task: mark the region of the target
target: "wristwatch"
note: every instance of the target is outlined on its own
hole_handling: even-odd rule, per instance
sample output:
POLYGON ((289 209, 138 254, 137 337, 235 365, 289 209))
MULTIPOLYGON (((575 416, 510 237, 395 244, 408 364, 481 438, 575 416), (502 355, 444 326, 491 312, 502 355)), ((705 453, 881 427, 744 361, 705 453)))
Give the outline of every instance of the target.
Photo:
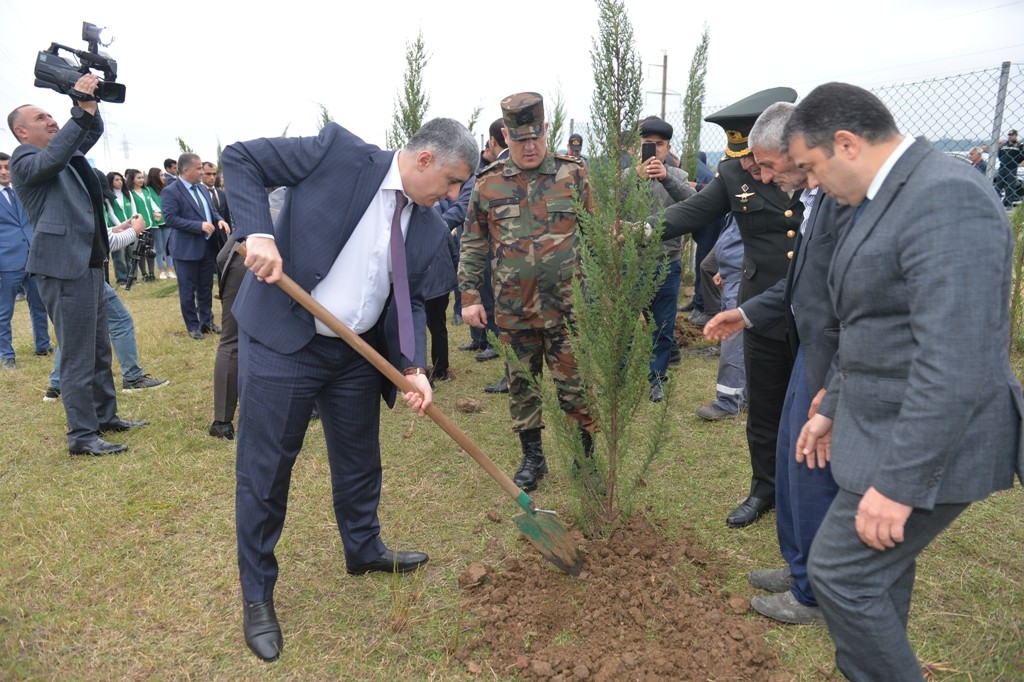
POLYGON ((71 115, 74 120, 79 121, 86 117, 91 115, 75 103, 71 110, 71 115))

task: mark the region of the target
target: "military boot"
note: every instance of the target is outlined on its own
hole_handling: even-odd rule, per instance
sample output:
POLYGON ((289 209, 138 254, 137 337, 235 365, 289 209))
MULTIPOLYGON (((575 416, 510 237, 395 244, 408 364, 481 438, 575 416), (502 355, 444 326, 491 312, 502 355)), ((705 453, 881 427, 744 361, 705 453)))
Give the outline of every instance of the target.
POLYGON ((573 463, 575 471, 586 476, 585 484, 588 489, 601 496, 606 495, 606 486, 598 470, 595 462, 593 458, 594 450, 594 442, 592 433, 580 427, 580 433, 583 450, 583 461, 574 459, 573 463))
POLYGON ((526 492, 535 490, 539 482, 548 471, 542 448, 541 437, 541 429, 536 428, 519 432, 523 455, 521 464, 515 475, 513 480, 516 485, 526 492))

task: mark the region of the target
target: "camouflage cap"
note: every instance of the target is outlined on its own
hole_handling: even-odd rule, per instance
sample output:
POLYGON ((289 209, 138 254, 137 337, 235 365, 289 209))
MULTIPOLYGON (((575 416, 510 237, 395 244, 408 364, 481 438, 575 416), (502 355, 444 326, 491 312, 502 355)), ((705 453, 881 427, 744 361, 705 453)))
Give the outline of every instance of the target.
POLYGON ((544 132, 544 107, 542 95, 534 92, 515 93, 505 98, 501 102, 502 115, 505 126, 508 130, 510 139, 515 141, 543 136, 544 132))

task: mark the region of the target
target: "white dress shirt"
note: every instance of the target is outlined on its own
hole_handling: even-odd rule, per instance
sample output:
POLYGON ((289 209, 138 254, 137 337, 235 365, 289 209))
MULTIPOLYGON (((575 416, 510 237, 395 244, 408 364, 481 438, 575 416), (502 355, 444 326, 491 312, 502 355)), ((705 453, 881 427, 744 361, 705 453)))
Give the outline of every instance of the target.
MULTIPOLYGON (((328 273, 311 292, 312 297, 325 307, 355 333, 361 334, 372 328, 379 319, 390 292, 391 280, 390 243, 391 223, 397 201, 396 191, 403 191, 397 152, 381 185, 328 273)), ((411 200, 402 212, 400 220, 403 238, 407 235, 412 209, 411 200)), ((338 336, 321 322, 316 320, 316 333, 334 337, 338 336)))

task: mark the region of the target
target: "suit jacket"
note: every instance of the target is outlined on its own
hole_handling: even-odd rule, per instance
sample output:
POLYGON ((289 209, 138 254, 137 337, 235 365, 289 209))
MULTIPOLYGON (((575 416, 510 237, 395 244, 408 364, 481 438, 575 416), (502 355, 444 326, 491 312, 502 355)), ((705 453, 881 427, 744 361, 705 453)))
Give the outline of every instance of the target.
POLYGON ((834 251, 837 236, 853 216, 853 210, 848 207, 840 207, 832 197, 819 190, 804 233, 797 236, 794 256, 785 279, 744 303, 741 309, 756 329, 772 325, 784 318, 793 354, 802 345, 809 393, 813 396, 827 384, 827 378, 838 346, 839 324, 828 289, 828 273, 834 251))
POLYGON ((0 272, 11 272, 25 270, 32 236, 32 229, 27 212, 16 197, 12 198, 12 203, 3 197, 7 193, 0 186, 0 272))
MULTIPOLYGON (((274 234, 285 272, 308 292, 328 273, 384 179, 395 153, 366 143, 333 122, 323 128, 317 137, 268 138, 236 143, 225 148, 221 158, 239 239, 255 233, 274 234), (266 187, 289 186, 275 226, 272 221, 266 187)), ((426 366, 426 322, 424 308, 423 281, 431 261, 449 232, 441 218, 432 208, 414 205, 406 238, 407 267, 415 333, 415 358, 404 358, 399 351, 397 315, 390 297, 379 320, 378 350, 397 367, 426 366)), ((240 328, 253 338, 280 353, 289 354, 308 344, 315 334, 314 317, 277 287, 260 282, 248 271, 232 311, 240 328)), ((389 404, 393 404, 395 389, 387 381, 382 393, 389 404)))
MULTIPOLYGON (((720 162, 716 178, 695 195, 665 209, 663 240, 697 231, 732 212, 736 219, 744 245, 743 276, 740 285, 738 303, 742 303, 770 287, 786 276, 802 217, 803 207, 797 192, 791 198, 773 184, 766 185, 742 169, 739 159, 728 159, 720 162)), ((782 319, 775 323, 749 331, 781 341, 787 331, 782 319)), ((653 226, 656 215, 648 220, 653 226)))
MULTIPOLYGON (((208 240, 201 227, 206 220, 205 214, 197 204, 191 191, 185 187, 185 182, 175 182, 164 189, 160 197, 165 226, 172 228, 168 243, 168 251, 174 259, 189 260, 203 260, 208 254, 215 257, 219 247, 219 242, 212 242, 216 235, 211 235, 208 240)), ((215 226, 223 217, 212 205, 208 189, 201 183, 197 183, 199 191, 210 208, 212 221, 215 226)))
POLYGON ((93 172, 85 172, 89 168, 84 156, 104 132, 102 120, 98 111, 95 115, 69 120, 43 149, 31 144, 22 144, 14 150, 10 163, 12 182, 34 228, 27 266, 28 272, 61 279, 76 279, 85 275, 89 267, 98 219, 104 221, 98 183, 93 172), (69 165, 77 157, 76 163, 82 170, 82 176, 69 165), (95 196, 91 194, 85 182, 94 184, 95 196))
POLYGON ((1020 455, 1022 402, 1021 388, 1009 364, 1009 304, 1013 239, 1007 217, 984 177, 918 139, 897 161, 874 199, 837 242, 828 284, 841 325, 836 367, 820 412, 833 417, 832 472, 839 487, 860 495, 872 486, 886 497, 925 510, 941 503, 967 503, 1012 486, 1014 463, 1020 455))

